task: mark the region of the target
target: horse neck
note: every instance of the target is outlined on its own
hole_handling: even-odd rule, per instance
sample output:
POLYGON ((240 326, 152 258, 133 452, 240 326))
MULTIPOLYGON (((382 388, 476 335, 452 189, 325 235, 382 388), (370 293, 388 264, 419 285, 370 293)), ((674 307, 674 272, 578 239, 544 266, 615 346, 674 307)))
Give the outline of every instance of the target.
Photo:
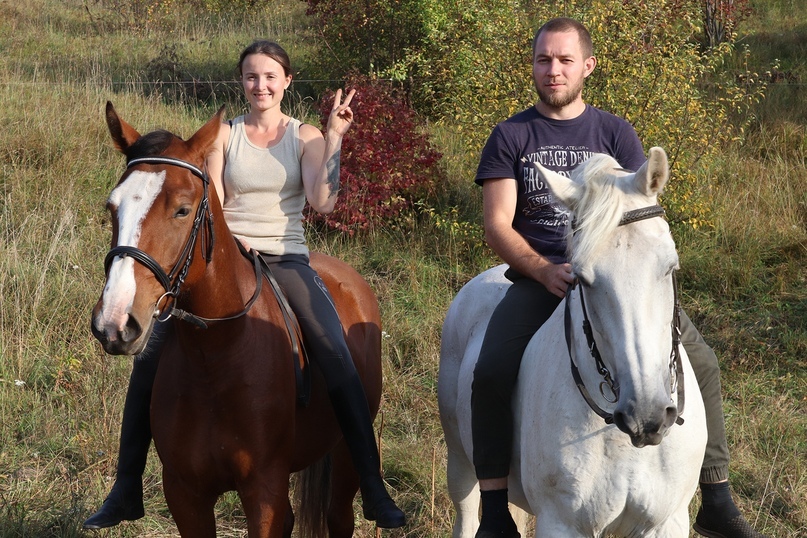
POLYGON ((182 295, 183 301, 187 301, 187 308, 195 314, 207 317, 226 317, 240 312, 250 299, 255 291, 256 281, 254 266, 244 257, 226 223, 220 205, 211 199, 211 209, 213 224, 213 233, 210 237, 204 230, 199 233, 206 237, 205 241, 199 240, 196 246, 191 272, 197 278, 189 279, 187 289, 182 295), (209 241, 213 241, 209 262, 205 262, 209 241))

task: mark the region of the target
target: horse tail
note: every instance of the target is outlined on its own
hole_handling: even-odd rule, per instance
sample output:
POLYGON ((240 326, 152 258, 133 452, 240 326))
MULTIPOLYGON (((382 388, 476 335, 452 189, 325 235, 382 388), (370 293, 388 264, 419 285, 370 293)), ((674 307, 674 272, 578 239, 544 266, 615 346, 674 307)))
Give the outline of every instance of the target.
POLYGON ((299 522, 299 538, 314 538, 327 536, 327 516, 331 494, 331 476, 332 458, 328 453, 326 456, 298 473, 294 493, 297 516, 295 519, 299 522))

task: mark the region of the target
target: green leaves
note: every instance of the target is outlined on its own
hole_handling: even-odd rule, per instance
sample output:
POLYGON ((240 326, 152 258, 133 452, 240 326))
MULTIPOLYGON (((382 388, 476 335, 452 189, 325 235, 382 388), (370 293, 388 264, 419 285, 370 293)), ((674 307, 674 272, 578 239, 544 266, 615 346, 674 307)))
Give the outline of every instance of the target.
POLYGON ((750 72, 738 78, 723 71, 733 47, 729 40, 710 48, 701 47, 703 9, 701 3, 693 0, 649 0, 641 3, 609 0, 566 1, 561 11, 555 3, 537 3, 514 0, 399 0, 382 9, 372 1, 308 0, 315 7, 330 47, 345 52, 347 65, 365 65, 380 76, 409 82, 413 107, 439 124, 453 126, 462 135, 468 152, 477 154, 493 126, 536 100, 531 73, 531 43, 535 30, 548 19, 562 14, 579 19, 591 30, 599 65, 588 79, 584 97, 592 104, 629 120, 635 127, 645 147, 663 146, 670 156, 673 178, 663 199, 673 220, 698 227, 710 225, 708 186, 698 185, 697 167, 719 155, 727 143, 741 138, 749 119, 748 109, 762 98, 765 86, 746 83, 759 78, 750 72), (394 39, 386 31, 393 26, 400 30, 394 39), (347 22, 361 17, 362 24, 347 22), (321 17, 334 14, 327 22, 321 17), (337 6, 342 20, 335 16, 337 6))

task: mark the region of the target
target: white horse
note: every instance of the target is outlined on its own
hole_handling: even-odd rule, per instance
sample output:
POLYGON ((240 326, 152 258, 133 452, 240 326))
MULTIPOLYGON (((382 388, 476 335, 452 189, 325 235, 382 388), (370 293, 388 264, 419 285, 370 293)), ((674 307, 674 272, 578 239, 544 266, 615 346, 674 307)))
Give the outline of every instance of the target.
MULTIPOLYGON (((536 334, 525 351, 513 403, 515 424, 512 465, 508 485, 510 502, 536 516, 535 537, 688 537, 689 528, 688 505, 696 490, 706 442, 706 428, 703 404, 694 374, 677 336, 677 298, 674 276, 679 261, 670 232, 656 199, 668 178, 667 156, 661 148, 652 148, 647 163, 636 173, 626 172, 609 156, 596 155, 573 171, 571 180, 536 165, 556 196, 575 216, 575 232, 569 238, 572 267, 578 282, 550 318, 536 334), (589 340, 583 333, 584 319, 594 329, 589 340)), ((472 538, 478 527, 479 492, 472 461, 470 401, 473 372, 488 319, 510 283, 503 277, 506 266, 497 266, 476 277, 460 290, 449 310, 443 328, 438 392, 440 413, 448 449, 448 488, 457 513, 453 534, 454 538, 472 538)))

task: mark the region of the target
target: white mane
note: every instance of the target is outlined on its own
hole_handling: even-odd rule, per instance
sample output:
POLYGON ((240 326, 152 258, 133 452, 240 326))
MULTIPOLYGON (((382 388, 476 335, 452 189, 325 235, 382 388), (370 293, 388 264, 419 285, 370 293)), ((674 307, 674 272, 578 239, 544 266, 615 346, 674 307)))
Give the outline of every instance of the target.
POLYGON ((590 263, 605 240, 618 225, 622 214, 622 210, 617 183, 618 178, 626 174, 612 157, 602 154, 596 154, 572 171, 572 179, 579 185, 585 184, 584 194, 572 209, 574 216, 574 224, 568 231, 568 242, 569 258, 574 267, 583 267, 590 263))

